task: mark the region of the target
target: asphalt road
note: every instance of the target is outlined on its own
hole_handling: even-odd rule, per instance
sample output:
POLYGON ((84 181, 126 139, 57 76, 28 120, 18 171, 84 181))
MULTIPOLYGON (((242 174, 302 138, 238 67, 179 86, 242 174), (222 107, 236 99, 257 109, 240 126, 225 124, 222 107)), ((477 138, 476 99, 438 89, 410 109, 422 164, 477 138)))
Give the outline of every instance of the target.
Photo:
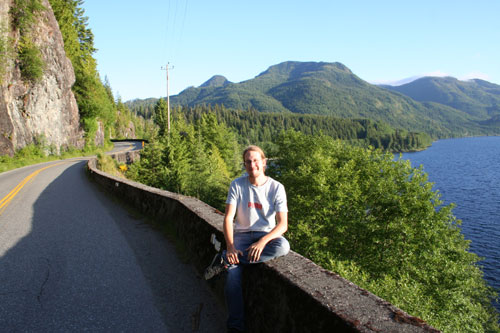
POLYGON ((85 173, 85 159, 73 159, 63 161, 46 163, 0 173, 0 235, 0 331, 47 332, 89 331, 126 332, 224 332, 224 313, 220 304, 214 299, 206 285, 190 265, 180 260, 173 245, 136 215, 108 197, 94 184, 90 182, 85 173), (27 179, 26 184, 15 189, 27 179))

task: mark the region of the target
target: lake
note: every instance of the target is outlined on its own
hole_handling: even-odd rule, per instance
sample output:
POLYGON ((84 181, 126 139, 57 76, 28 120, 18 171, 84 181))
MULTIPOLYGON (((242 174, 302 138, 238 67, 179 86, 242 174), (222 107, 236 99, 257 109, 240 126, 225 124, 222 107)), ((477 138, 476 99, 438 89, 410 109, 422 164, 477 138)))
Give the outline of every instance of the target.
MULTIPOLYGON (((485 259, 479 263, 483 266, 484 276, 488 283, 498 291, 500 291, 500 153, 500 137, 475 137, 469 138, 439 140, 425 151, 403 154, 403 159, 409 160, 414 168, 423 165, 424 170, 428 175, 429 181, 434 183, 434 190, 438 190, 442 195, 441 199, 446 205, 455 202, 454 215, 462 221, 461 229, 466 239, 471 240, 470 250, 485 259)), ((496 303, 496 308, 500 313, 500 304, 496 303)))

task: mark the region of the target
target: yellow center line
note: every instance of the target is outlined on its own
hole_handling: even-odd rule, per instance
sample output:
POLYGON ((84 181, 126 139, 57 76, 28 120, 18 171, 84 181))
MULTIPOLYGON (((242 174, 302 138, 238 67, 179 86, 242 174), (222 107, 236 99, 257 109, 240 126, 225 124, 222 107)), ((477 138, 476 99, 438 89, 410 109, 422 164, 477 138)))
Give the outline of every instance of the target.
POLYGON ((22 181, 3 198, 0 201, 0 213, 1 215, 10 202, 17 194, 26 184, 29 181, 35 177, 42 171, 49 168, 62 164, 67 162, 61 162, 56 164, 55 164, 44 167, 35 171, 28 176, 22 181))

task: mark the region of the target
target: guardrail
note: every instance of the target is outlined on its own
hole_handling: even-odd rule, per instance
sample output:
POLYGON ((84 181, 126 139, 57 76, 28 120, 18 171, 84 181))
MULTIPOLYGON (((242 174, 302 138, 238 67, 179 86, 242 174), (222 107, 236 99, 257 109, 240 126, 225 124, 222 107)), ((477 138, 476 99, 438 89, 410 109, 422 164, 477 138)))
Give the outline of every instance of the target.
MULTIPOLYGON (((246 267, 243 282, 248 332, 434 332, 439 332, 420 319, 406 313, 382 299, 334 273, 320 267, 308 259, 290 250, 288 255, 265 263, 246 267)), ((222 214, 212 207, 197 199, 147 186, 139 183, 112 176, 96 169, 96 159, 90 159, 87 167, 90 177, 98 184, 112 194, 147 215, 168 226, 184 244, 191 262, 201 274, 215 254, 217 246, 224 246, 224 239, 222 230, 223 218, 222 214)), ((222 299, 224 276, 222 275, 207 282, 217 295, 222 299)), ((139 152, 126 152, 112 156, 122 162, 129 163, 139 157, 139 152)))

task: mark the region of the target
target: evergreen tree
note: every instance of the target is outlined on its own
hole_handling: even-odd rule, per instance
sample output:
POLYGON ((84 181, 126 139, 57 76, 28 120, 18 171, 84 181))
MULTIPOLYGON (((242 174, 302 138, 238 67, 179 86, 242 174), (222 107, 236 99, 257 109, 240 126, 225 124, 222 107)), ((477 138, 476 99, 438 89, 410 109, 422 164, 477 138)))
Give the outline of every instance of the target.
POLYGON ((159 136, 163 136, 168 128, 168 115, 167 104, 164 99, 159 99, 156 104, 154 108, 154 115, 153 119, 155 124, 158 125, 159 129, 159 136))
MULTIPOLYGON (((100 121, 104 123, 106 132, 106 137, 109 137, 114 127, 116 119, 116 111, 113 99, 109 97, 109 91, 101 82, 93 54, 96 50, 93 43, 94 39, 92 31, 87 27, 88 23, 88 18, 84 15, 84 11, 81 7, 84 0, 49 0, 61 30, 63 36, 65 51, 72 63, 74 69, 76 81, 72 89, 75 95, 84 127, 87 133, 87 138, 93 138, 94 134, 97 129, 96 122, 100 121)), ((93 145, 93 140, 87 140, 87 144, 93 145)))
POLYGON ((164 132, 165 152, 165 158, 164 162, 167 167, 166 189, 172 191, 189 195, 194 195, 189 187, 192 165, 192 161, 190 157, 190 153, 193 145, 192 143, 194 132, 192 125, 187 125, 182 118, 179 118, 172 127, 170 135, 164 132))
POLYGON ((207 113, 202 115, 201 119, 198 123, 198 130, 205 144, 206 150, 211 151, 217 149, 219 154, 224 161, 230 173, 234 174, 239 170, 238 155, 238 146, 236 143, 236 138, 233 132, 228 129, 223 123, 218 121, 214 113, 207 113))
POLYGON ((156 188, 165 189, 165 182, 167 171, 167 169, 164 163, 164 148, 163 144, 153 139, 150 143, 145 146, 141 153, 141 159, 137 162, 129 166, 127 173, 127 176, 139 182, 156 188))

